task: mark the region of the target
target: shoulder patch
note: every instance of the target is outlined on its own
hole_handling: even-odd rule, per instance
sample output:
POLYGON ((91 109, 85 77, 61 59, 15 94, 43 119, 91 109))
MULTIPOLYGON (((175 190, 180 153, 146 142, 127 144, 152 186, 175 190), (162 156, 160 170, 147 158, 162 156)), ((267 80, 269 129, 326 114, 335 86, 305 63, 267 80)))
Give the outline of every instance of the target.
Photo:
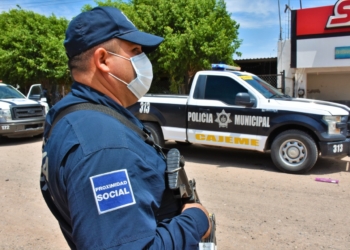
POLYGON ((124 170, 119 170, 101 174, 90 177, 92 187, 96 203, 99 214, 102 214, 128 206, 132 205, 136 203, 133 193, 127 170, 123 169, 124 170))

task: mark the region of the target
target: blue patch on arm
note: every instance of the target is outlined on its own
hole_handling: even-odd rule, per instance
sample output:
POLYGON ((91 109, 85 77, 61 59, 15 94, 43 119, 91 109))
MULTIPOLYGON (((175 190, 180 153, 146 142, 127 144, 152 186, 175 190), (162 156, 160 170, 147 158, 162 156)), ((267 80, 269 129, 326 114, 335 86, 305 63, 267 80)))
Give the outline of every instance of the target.
POLYGON ((102 174, 90 177, 90 179, 97 207, 99 214, 107 213, 108 212, 128 206, 132 205, 136 203, 133 193, 130 181, 128 175, 127 170, 123 169, 102 174))

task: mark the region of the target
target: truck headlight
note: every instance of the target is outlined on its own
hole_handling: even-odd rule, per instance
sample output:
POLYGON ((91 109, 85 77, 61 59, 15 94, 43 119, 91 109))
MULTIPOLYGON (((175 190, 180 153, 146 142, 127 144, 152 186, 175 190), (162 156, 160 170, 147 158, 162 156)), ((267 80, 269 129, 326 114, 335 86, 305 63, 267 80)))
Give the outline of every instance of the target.
POLYGON ((11 120, 12 120, 11 112, 10 109, 0 109, 0 120, 5 121, 5 122, 11 120))
POLYGON ((328 133, 331 134, 340 134, 341 131, 340 128, 337 128, 336 124, 341 122, 341 116, 323 116, 323 120, 327 123, 328 127, 328 133))

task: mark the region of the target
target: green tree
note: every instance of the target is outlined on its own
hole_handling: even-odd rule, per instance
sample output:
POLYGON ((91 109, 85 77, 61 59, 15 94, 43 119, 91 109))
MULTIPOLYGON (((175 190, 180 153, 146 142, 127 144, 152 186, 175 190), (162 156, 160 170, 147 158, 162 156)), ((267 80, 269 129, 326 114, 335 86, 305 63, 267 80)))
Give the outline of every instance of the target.
POLYGON ((57 18, 53 15, 47 17, 33 12, 20 9, 13 9, 8 12, 2 12, 0 15, 0 25, 1 29, 0 36, 0 76, 4 81, 14 84, 19 84, 22 88, 26 88, 31 84, 40 82, 43 83, 67 84, 70 80, 69 72, 67 66, 67 57, 63 46, 63 42, 68 22, 65 18, 57 18))
POLYGON ((163 0, 162 6, 166 12, 161 16, 160 23, 165 23, 163 36, 165 37, 165 42, 160 48, 161 57, 158 62, 162 65, 171 78, 171 91, 176 92, 185 84, 185 92, 188 92, 188 87, 191 79, 197 71, 210 68, 211 63, 224 62, 228 64, 233 64, 233 55, 241 42, 238 38, 238 34, 239 24, 230 18, 230 14, 226 10, 226 3, 222 0, 187 0, 173 1, 177 3, 169 8, 166 0, 163 0))
POLYGON ((235 21, 231 19, 231 14, 227 12, 226 5, 224 0, 131 0, 129 4, 120 0, 116 1, 107 0, 109 1, 95 1, 99 6, 113 6, 121 9, 140 30, 158 35, 165 38, 159 49, 149 55, 154 65, 154 72, 155 78, 151 90, 162 89, 160 85, 162 77, 167 77, 171 84, 170 89, 172 93, 180 93, 188 92, 188 87, 192 78, 197 71, 210 68, 211 63, 223 62, 229 64, 234 64, 232 57, 234 53, 241 55, 237 50, 242 42, 238 37, 239 24, 235 21))

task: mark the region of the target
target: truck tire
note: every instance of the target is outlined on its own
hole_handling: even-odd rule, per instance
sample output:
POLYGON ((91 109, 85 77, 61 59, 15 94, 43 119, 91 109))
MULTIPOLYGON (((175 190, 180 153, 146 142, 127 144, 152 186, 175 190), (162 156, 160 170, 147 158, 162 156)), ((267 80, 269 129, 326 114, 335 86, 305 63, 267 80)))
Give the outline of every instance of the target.
POLYGON ((155 123, 149 122, 145 122, 144 125, 146 128, 147 129, 151 132, 151 136, 153 137, 154 142, 158 145, 162 147, 164 147, 164 139, 162 131, 159 125, 155 123))
POLYGON ((273 162, 278 169, 284 172, 288 173, 299 174, 304 173, 310 170, 315 164, 318 158, 318 150, 315 142, 311 136, 304 132, 299 130, 287 130, 276 137, 273 142, 271 148, 271 157, 273 162))

